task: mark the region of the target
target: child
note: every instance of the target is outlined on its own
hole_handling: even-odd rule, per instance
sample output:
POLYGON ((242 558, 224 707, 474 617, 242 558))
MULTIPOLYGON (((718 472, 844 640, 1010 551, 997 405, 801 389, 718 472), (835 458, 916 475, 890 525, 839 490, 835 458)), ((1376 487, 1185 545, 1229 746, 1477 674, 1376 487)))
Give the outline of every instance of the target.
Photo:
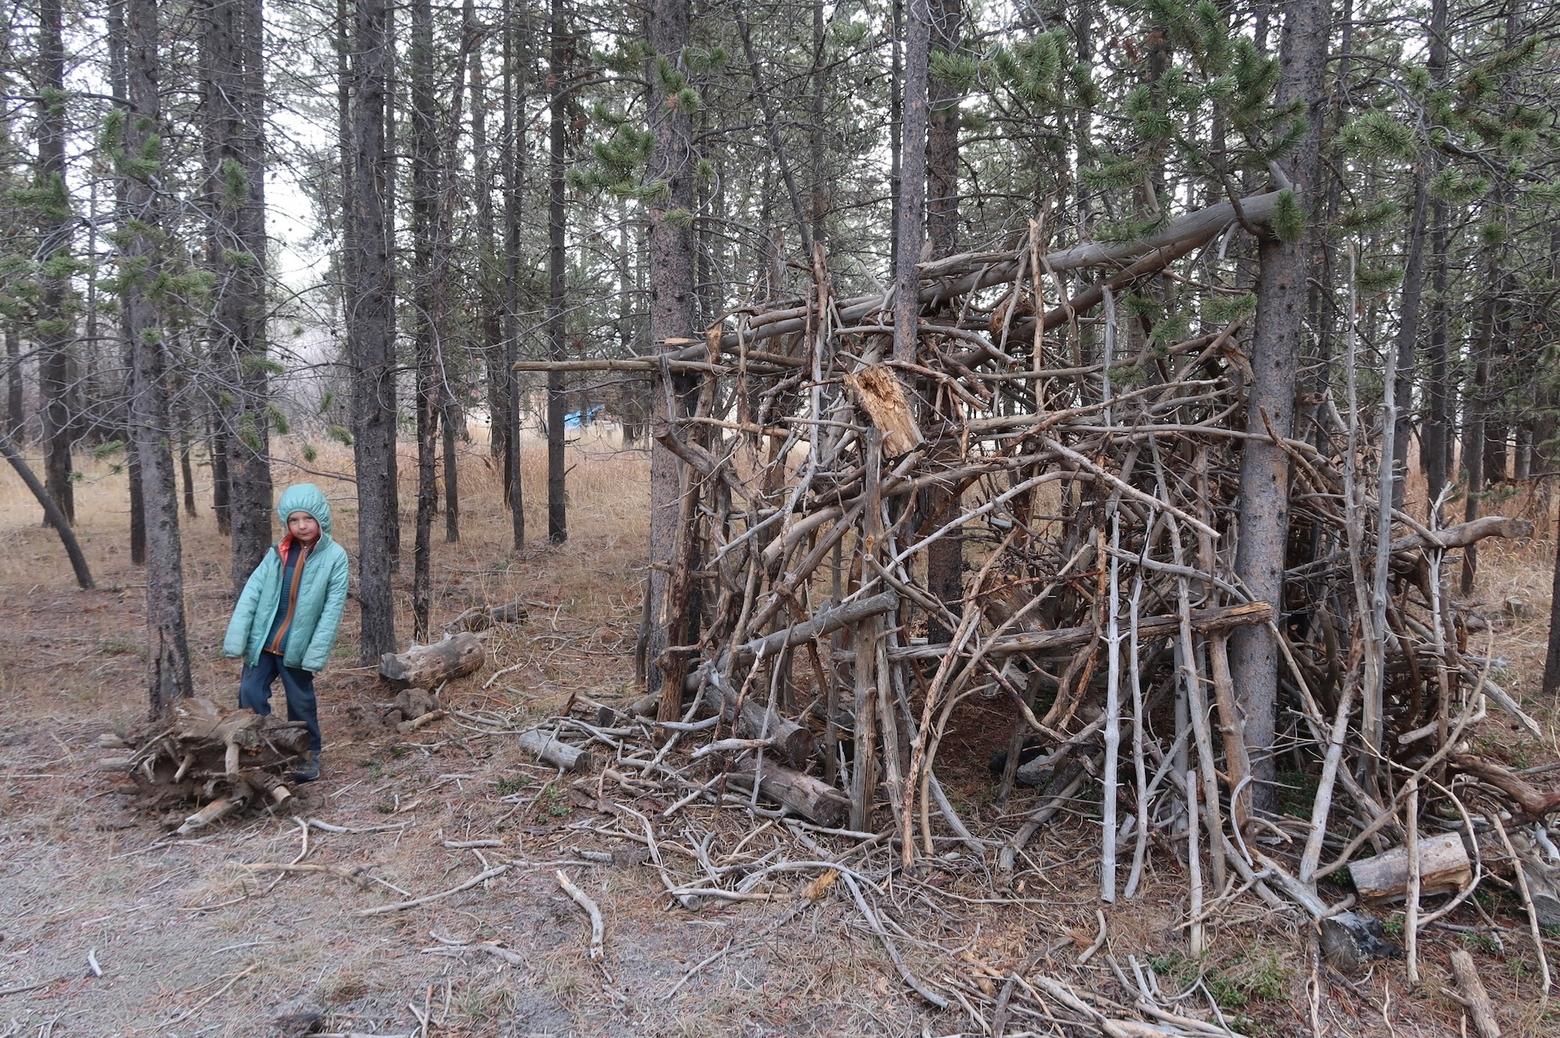
POLYGON ((224 639, 224 656, 244 658, 238 705, 262 715, 269 715, 271 685, 279 675, 285 691, 289 720, 303 720, 308 727, 310 755, 307 762, 291 774, 294 782, 311 782, 318 778, 321 741, 313 679, 325 666, 340 625, 348 593, 348 559, 346 551, 331 538, 331 510, 323 494, 312 484, 297 484, 285 490, 276 509, 286 531, 280 543, 267 553, 248 579, 235 608, 224 639))

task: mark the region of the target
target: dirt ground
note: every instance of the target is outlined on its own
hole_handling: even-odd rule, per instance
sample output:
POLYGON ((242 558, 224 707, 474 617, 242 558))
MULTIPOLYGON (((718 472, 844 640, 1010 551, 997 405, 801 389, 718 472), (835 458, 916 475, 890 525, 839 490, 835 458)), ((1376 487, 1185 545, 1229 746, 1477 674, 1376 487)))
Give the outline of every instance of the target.
MULTIPOLYGON (((52 1035, 811 1035, 992 1033, 994 994, 1010 976, 1038 970, 1130 1006, 1124 971, 1151 973, 1166 1004, 1254 1035, 1457 1035, 1463 1014, 1445 991, 1453 947, 1475 951, 1508 1035, 1560 1034, 1560 1013, 1540 1000, 1540 966, 1520 912, 1492 895, 1475 907, 1496 925, 1426 934, 1424 984, 1410 991, 1400 962, 1385 962, 1361 979, 1318 966, 1309 929, 1245 898, 1219 914, 1206 960, 1186 957, 1184 883, 1169 848, 1157 850, 1143 897, 1096 914, 1094 836, 1088 812, 1064 816, 1037 836, 1012 891, 997 893, 986 863, 954 852, 924 871, 864 891, 910 972, 969 994, 939 1011, 912 993, 842 879, 830 884, 821 869, 763 872, 764 864, 827 852, 865 867, 877 851, 730 808, 689 804, 602 767, 577 782, 531 760, 508 736, 453 718, 404 737, 377 720, 390 695, 356 661, 357 615, 351 606, 331 668, 319 679, 326 774, 278 815, 250 815, 192 838, 171 838, 169 820, 143 810, 120 779, 95 772, 98 735, 131 727, 145 715, 142 574, 128 563, 125 478, 109 460, 90 464, 77 496, 80 531, 99 590, 76 590, 56 539, 14 478, 0 486, 0 1038, 52 1035), (698 854, 763 880, 683 908, 665 887, 701 881, 698 854), (605 959, 589 961, 586 918, 554 878, 560 868, 599 905, 605 921, 605 959), (645 862, 639 815, 679 852, 645 862), (364 914, 458 886, 495 867, 491 879, 421 906, 364 914)), ((513 553, 492 467, 476 452, 463 462, 462 542, 435 545, 436 624, 476 602, 528 601, 529 621, 491 637, 489 666, 446 692, 449 705, 513 725, 557 712, 573 694, 616 703, 632 693, 631 652, 645 545, 646 460, 590 437, 573 449, 570 542, 547 547, 541 507, 530 514, 537 546, 513 553)), ((229 599, 226 552, 197 469, 198 518, 183 520, 190 641, 199 691, 223 702, 236 695, 237 662, 219 658, 229 599)), ((1496 632, 1510 687, 1526 692, 1542 664, 1548 600, 1547 543, 1487 554, 1479 595, 1500 614, 1507 599, 1522 600, 1496 632)), ((1553 709, 1541 709, 1549 745, 1517 741, 1493 718, 1482 737, 1520 767, 1560 760, 1553 709)), ((334 501, 336 535, 352 552, 356 525, 349 484, 278 468, 278 484, 314 478, 334 501)), ((998 823, 981 762, 950 791, 971 818, 998 823)), ((1006 1033, 1058 1033, 1037 1016, 1013 1016, 1006 1033)), ((308 469, 343 472, 348 458, 321 448, 308 469)), ((526 489, 543 486, 540 450, 526 459, 526 489)))

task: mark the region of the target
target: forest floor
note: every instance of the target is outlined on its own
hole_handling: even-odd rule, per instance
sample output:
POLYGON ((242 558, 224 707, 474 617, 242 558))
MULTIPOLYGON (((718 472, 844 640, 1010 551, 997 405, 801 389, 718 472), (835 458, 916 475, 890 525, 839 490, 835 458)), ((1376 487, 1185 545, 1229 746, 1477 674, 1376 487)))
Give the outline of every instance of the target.
MULTIPOLYGON (((573 785, 499 737, 445 721, 408 736, 378 723, 380 705, 391 698, 356 660, 354 602, 330 669, 319 679, 326 773, 281 816, 250 815, 194 838, 169 838, 169 825, 95 770, 98 735, 131 727, 145 714, 142 574, 128 562, 125 475, 95 462, 79 487, 80 532, 99 590, 76 590, 56 539, 15 479, 0 479, 0 1028, 0 1035, 670 1035, 983 1033, 969 1012, 930 1009, 908 989, 842 882, 819 890, 816 871, 779 874, 747 900, 708 900, 691 912, 669 899, 658 871, 625 854, 618 864, 592 864, 580 852, 633 849, 631 812, 659 817, 669 798, 596 773, 573 785), (560 867, 601 907, 607 929, 604 961, 588 960, 584 916, 554 879, 560 867), (364 916, 372 908, 452 888, 499 862, 518 863, 484 883, 417 908, 364 916), (363 889, 332 873, 260 871, 246 866, 295 862, 362 870, 380 882, 363 889), (495 942, 515 955, 449 954, 449 942, 495 942), (291 1011, 318 1018, 314 1029, 277 1022, 291 1011), (446 843, 497 838, 499 848, 446 847, 446 843), (305 828, 312 818, 349 832, 305 828)), ((1560 1012, 1539 999, 1539 963, 1518 907, 1492 895, 1452 921, 1479 924, 1475 933, 1436 929, 1422 937, 1424 983, 1411 990, 1400 961, 1351 979, 1318 964, 1311 929, 1245 898, 1211 921, 1211 952, 1196 962, 1184 952, 1184 879, 1162 847, 1140 898, 1097 914, 1096 823, 1084 813, 1063 817, 1036 837, 1013 890, 997 896, 985 864, 953 856, 871 895, 913 974, 966 980, 973 1004, 1014 971, 1037 970, 1130 1004, 1114 967, 1142 963, 1183 1011, 1222 1015, 1245 1034, 1457 1035, 1462 1011, 1447 993, 1451 949, 1473 951, 1508 1036, 1560 1034, 1560 1012), (1086 956, 1104 919, 1105 944, 1086 956)), ((613 703, 632 695, 632 648, 645 546, 647 461, 592 440, 573 448, 569 543, 546 547, 541 507, 529 511, 536 547, 514 554, 492 469, 473 454, 462 467, 462 541, 446 545, 436 525, 436 625, 474 603, 531 602, 529 622, 494 634, 488 668, 446 690, 448 705, 522 720, 556 713, 574 693, 613 703)), ((1543 661, 1551 544, 1485 551, 1479 598, 1489 604, 1510 688, 1532 690, 1543 661)), ((224 703, 236 694, 238 664, 219 656, 229 599, 226 547, 199 486, 201 515, 183 521, 190 639, 198 691, 224 703)), ((789 840, 784 828, 729 808, 690 805, 662 824, 663 835, 720 859, 789 840)), ((984 752, 1007 727, 975 720, 961 736, 969 763, 949 784, 967 819, 996 821, 984 752)), ((1549 728, 1547 746, 1522 738, 1493 714, 1480 739, 1517 766, 1560 760, 1555 709, 1528 702, 1549 728)), ((334 502, 336 536, 352 551, 356 524, 349 485, 278 468, 278 483, 316 478, 334 502)), ((526 489, 542 486, 540 449, 526 457, 526 489)), ((310 469, 343 471, 349 460, 322 450, 310 469)), ((678 857, 666 860, 679 881, 697 870, 678 857)))

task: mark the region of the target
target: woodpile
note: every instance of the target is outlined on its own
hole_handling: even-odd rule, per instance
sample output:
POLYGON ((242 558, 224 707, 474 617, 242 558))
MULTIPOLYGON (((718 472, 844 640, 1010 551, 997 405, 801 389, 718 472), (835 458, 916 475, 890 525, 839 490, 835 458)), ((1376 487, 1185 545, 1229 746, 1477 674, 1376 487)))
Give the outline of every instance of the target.
POLYGON ((208 699, 194 698, 177 702, 171 720, 127 737, 108 735, 100 738, 100 745, 119 754, 99 762, 103 770, 126 772, 152 803, 165 806, 184 803, 201 805, 176 830, 181 835, 203 828, 246 806, 281 805, 293 797, 285 776, 308 750, 308 733, 303 723, 284 721, 273 715, 263 717, 245 709, 222 709, 208 699))
MULTIPOLYGON (((1493 516, 1456 526, 1380 507, 1383 462, 1361 429, 1373 416, 1317 406, 1303 437, 1247 432, 1244 317, 1153 323, 1122 311, 1126 294, 1190 256, 1182 277, 1218 276, 1198 268, 1236 219, 1228 203, 1190 214, 1140 242, 1047 249, 1038 224, 1011 248, 923 263, 916 354, 892 356, 892 294, 836 299, 821 250, 808 297, 731 314, 696 344, 669 343, 657 357, 522 363, 520 369, 628 372, 679 380, 678 407, 655 436, 680 469, 679 521, 662 600, 645 606, 665 623, 641 642, 668 647, 642 667, 650 699, 598 714, 651 728, 656 742, 709 739, 702 761, 722 760, 729 776, 818 824, 893 835, 907 865, 957 843, 985 853, 939 779, 954 733, 977 728, 1001 761, 1000 803, 1026 784, 1040 790, 996 854, 998 877, 1010 876, 1028 838, 1076 797, 1099 805, 1100 893, 1106 901, 1138 891, 1149 855, 1189 855, 1194 907, 1206 874, 1215 893, 1240 883, 1272 902, 1296 904, 1319 920, 1334 914, 1317 881, 1427 831, 1407 857, 1431 858, 1515 809, 1529 821, 1547 815, 1560 800, 1468 753, 1469 736, 1493 709, 1535 735, 1539 727, 1500 686, 1450 601, 1444 574, 1456 554, 1487 538, 1528 536, 1532 524, 1493 516), (1249 599, 1234 569, 1242 445, 1254 437, 1278 444, 1289 459, 1289 539, 1281 607, 1249 599), (1279 739, 1249 746, 1243 701, 1230 676, 1231 641, 1264 630, 1280 669, 1279 739), (1307 772, 1306 821, 1276 813, 1275 756, 1307 772)), ((1398 896, 1465 898, 1481 872, 1456 861, 1398 896)), ((1243 223, 1263 224, 1276 204, 1271 194, 1243 200, 1243 223)))

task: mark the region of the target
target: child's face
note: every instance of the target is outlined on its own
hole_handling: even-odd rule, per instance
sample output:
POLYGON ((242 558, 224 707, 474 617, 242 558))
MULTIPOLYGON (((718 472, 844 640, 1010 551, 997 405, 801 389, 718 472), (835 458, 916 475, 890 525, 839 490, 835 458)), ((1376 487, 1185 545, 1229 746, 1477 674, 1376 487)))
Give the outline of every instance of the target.
POLYGON ((311 543, 320 537, 320 528, 316 518, 304 511, 295 511, 288 517, 288 530, 294 539, 307 543, 311 543))

